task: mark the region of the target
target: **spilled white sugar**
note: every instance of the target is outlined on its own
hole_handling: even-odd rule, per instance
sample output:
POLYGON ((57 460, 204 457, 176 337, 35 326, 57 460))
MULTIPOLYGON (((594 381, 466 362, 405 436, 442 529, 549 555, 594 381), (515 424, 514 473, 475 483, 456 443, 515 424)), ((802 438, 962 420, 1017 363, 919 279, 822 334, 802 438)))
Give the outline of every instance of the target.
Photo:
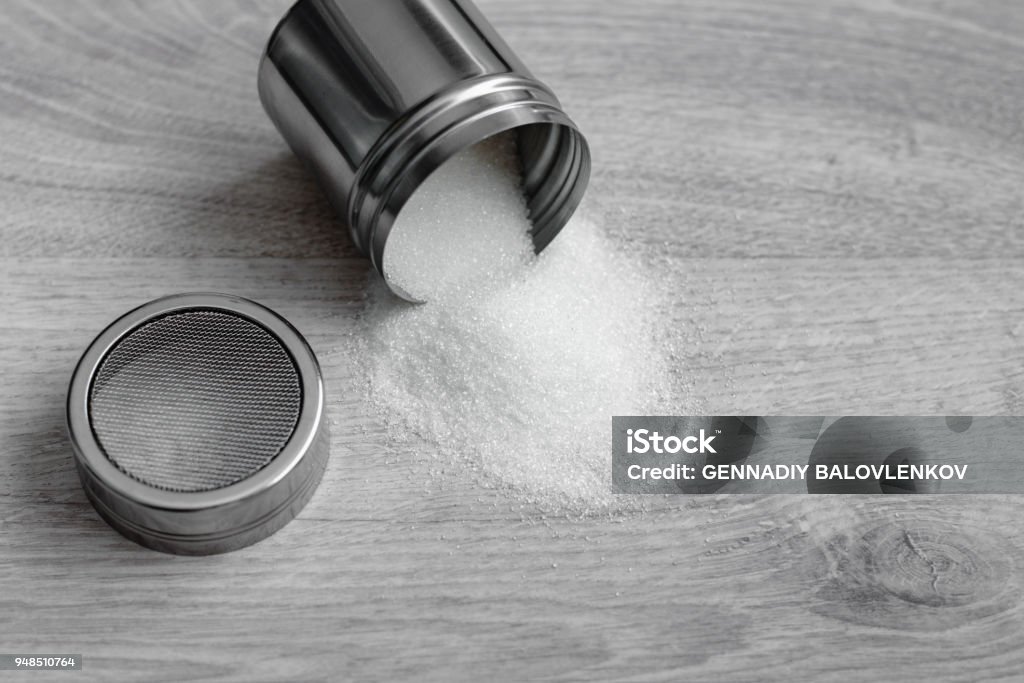
POLYGON ((358 365, 367 370, 369 398, 394 435, 417 435, 436 458, 474 472, 543 510, 582 513, 623 506, 624 498, 611 493, 611 415, 662 413, 669 375, 664 351, 654 337, 658 294, 629 256, 587 219, 575 218, 540 256, 534 256, 527 234, 530 225, 519 189, 514 144, 508 139, 487 141, 443 166, 419 190, 411 207, 390 236, 385 259, 393 279, 429 303, 414 306, 397 300, 379 281, 371 290, 358 343, 358 365))

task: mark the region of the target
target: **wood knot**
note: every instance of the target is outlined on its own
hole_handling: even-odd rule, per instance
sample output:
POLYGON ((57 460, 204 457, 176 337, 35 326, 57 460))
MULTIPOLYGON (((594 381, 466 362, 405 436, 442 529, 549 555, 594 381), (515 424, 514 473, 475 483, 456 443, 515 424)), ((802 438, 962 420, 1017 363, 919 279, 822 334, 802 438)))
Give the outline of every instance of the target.
POLYGON ((859 623, 924 630, 944 629, 1009 609, 1018 601, 1010 582, 1012 562, 1002 541, 980 530, 970 530, 941 523, 923 520, 904 524, 885 522, 857 534, 845 533, 834 536, 825 544, 827 574, 818 595, 826 600, 822 613, 859 623))

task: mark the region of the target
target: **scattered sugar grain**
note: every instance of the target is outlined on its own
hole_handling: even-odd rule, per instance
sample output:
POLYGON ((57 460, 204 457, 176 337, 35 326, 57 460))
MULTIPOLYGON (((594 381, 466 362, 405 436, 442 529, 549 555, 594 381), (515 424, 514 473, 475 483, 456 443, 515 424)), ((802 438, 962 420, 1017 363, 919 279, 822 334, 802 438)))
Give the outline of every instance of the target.
MULTIPOLYGON (((361 332, 356 341, 357 366, 366 369, 369 399, 393 435, 415 434, 438 458, 479 476, 541 510, 583 514, 638 505, 636 498, 611 493, 611 415, 662 414, 669 395, 667 357, 658 323, 661 294, 636 259, 620 243, 612 242, 594 222, 577 216, 539 257, 526 235, 530 227, 515 172, 514 148, 505 138, 459 156, 432 175, 413 198, 415 213, 403 217, 389 241, 385 263, 391 263, 393 281, 429 302, 418 306, 400 302, 378 280, 369 291, 361 332), (434 269, 447 264, 444 276, 433 281, 434 269)), ((682 412, 687 407, 677 402, 671 412, 682 412)))

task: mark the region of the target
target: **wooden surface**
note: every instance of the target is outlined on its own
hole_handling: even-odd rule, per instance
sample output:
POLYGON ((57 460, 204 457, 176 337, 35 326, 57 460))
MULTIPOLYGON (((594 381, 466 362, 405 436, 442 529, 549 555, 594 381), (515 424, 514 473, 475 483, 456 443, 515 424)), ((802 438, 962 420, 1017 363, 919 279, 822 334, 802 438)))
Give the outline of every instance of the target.
MULTIPOLYGON (((53 680, 515 679, 730 680, 1019 680, 1024 674, 1024 499, 1017 497, 678 497, 648 515, 590 519, 541 518, 455 474, 441 482, 425 479, 418 460, 390 449, 356 385, 343 348, 360 308, 367 266, 263 114, 255 93, 255 68, 263 42, 288 2, 73 2, 20 0, 0 10, 0 652, 81 652, 86 670, 53 680), (107 322, 146 299, 183 290, 223 290, 254 298, 283 312, 308 336, 324 366, 333 432, 332 458, 322 486, 300 517, 276 536, 238 553, 201 559, 159 555, 126 542, 98 518, 80 491, 62 421, 65 388, 78 355, 107 322)), ((595 170, 587 205, 613 230, 674 256, 664 281, 679 293, 672 319, 690 352, 682 361, 693 391, 711 414, 1021 414, 1024 410, 1024 76, 1024 9, 1014 0, 743 1, 482 0, 479 4, 538 76, 552 84, 595 148, 595 170)))

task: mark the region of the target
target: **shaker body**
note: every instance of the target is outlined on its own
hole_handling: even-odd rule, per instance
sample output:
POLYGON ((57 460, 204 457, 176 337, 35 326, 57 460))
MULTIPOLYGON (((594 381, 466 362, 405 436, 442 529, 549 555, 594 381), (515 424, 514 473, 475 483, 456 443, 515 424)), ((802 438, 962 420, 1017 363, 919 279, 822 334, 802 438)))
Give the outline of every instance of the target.
POLYGON ((589 177, 590 159, 586 142, 549 88, 535 79, 474 5, 466 0, 299 0, 279 23, 269 41, 259 67, 258 82, 262 105, 292 149, 310 168, 335 208, 348 224, 354 242, 383 275, 383 252, 393 220, 416 187, 436 168, 464 148, 499 132, 515 128, 535 246, 539 252, 557 234, 579 203, 589 177))

